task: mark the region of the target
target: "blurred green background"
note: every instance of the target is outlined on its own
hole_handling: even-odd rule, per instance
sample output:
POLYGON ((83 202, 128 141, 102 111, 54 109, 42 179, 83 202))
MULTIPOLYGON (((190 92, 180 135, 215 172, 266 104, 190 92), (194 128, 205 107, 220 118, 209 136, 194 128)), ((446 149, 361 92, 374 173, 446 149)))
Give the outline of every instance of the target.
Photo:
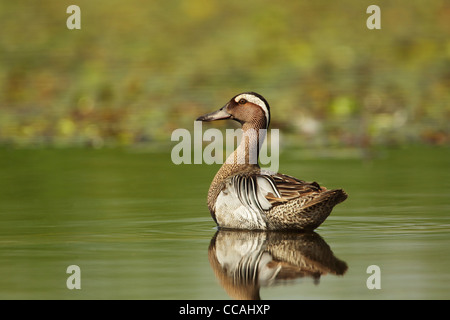
POLYGON ((201 114, 215 110, 239 92, 253 90, 265 96, 272 106, 272 128, 280 128, 286 141, 311 146, 368 147, 378 145, 428 144, 450 144, 450 3, 446 1, 269 1, 215 1, 211 0, 169 1, 49 1, 1 1, 0 9, 0 145, 27 146, 131 146, 170 143, 170 132, 179 127, 192 129, 194 119, 201 114), (366 27, 367 7, 375 3, 381 7, 381 30, 370 30, 366 27), (81 9, 81 30, 70 30, 66 28, 67 6, 77 4, 81 9))

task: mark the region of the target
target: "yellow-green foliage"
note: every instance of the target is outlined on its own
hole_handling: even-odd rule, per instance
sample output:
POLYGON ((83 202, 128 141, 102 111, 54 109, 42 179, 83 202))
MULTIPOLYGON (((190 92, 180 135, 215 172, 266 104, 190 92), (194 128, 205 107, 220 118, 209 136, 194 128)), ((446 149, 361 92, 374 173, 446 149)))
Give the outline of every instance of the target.
POLYGON ((180 127, 191 129, 194 120, 198 115, 220 108, 233 94, 250 90, 263 94, 272 106, 272 126, 281 128, 286 135, 304 137, 294 140, 318 144, 356 145, 421 142, 450 144, 450 5, 445 1, 371 1, 350 0, 340 1, 309 0, 287 1, 250 0, 246 1, 190 0, 145 1, 141 0, 119 1, 26 1, 1 1, 0 6, 0 143, 24 145, 127 145, 150 142, 168 142, 173 129, 180 127), (81 7, 81 30, 68 30, 66 26, 66 9, 71 3, 81 7), (368 30, 366 9, 372 3, 381 7, 381 30, 368 30))

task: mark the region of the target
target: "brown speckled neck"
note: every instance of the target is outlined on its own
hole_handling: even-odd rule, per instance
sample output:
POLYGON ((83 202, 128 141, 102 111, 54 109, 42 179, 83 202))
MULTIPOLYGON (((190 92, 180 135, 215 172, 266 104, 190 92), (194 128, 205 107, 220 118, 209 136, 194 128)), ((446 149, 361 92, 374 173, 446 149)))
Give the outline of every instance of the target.
POLYGON ((260 131, 260 129, 266 129, 266 124, 263 117, 259 119, 253 119, 253 121, 244 123, 242 127, 243 134, 240 144, 233 153, 229 155, 227 159, 216 174, 211 184, 208 194, 208 206, 211 213, 213 214, 214 210, 214 205, 219 194, 222 190, 224 186, 224 181, 229 177, 241 172, 259 172, 260 168, 258 162, 259 153, 266 134, 264 130, 260 131))

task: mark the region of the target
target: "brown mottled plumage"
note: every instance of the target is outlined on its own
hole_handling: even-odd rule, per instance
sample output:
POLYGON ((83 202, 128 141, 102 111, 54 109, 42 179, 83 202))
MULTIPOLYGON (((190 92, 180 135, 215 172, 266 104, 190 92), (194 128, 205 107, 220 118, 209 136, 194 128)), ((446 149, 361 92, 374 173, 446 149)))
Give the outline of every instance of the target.
POLYGON ((260 147, 258 142, 264 138, 265 131, 260 129, 267 129, 270 122, 270 109, 266 100, 258 94, 251 92, 236 95, 223 107, 218 111, 199 117, 198 121, 210 121, 224 119, 234 119, 242 124, 243 136, 241 143, 217 172, 211 184, 208 194, 208 207, 213 218, 219 227, 237 229, 258 229, 267 230, 290 229, 312 230, 318 227, 328 216, 334 206, 347 198, 347 194, 342 189, 328 190, 315 182, 306 182, 287 175, 265 171, 260 168, 257 161, 260 147))

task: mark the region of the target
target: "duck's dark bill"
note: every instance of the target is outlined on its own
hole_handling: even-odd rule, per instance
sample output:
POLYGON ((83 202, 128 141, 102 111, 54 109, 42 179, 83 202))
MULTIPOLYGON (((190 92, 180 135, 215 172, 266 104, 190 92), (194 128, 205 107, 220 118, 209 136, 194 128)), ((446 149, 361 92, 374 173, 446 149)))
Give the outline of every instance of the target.
POLYGON ((232 116, 230 114, 225 111, 225 106, 217 111, 210 113, 204 115, 197 118, 196 120, 199 121, 211 121, 224 119, 228 119, 232 116))

